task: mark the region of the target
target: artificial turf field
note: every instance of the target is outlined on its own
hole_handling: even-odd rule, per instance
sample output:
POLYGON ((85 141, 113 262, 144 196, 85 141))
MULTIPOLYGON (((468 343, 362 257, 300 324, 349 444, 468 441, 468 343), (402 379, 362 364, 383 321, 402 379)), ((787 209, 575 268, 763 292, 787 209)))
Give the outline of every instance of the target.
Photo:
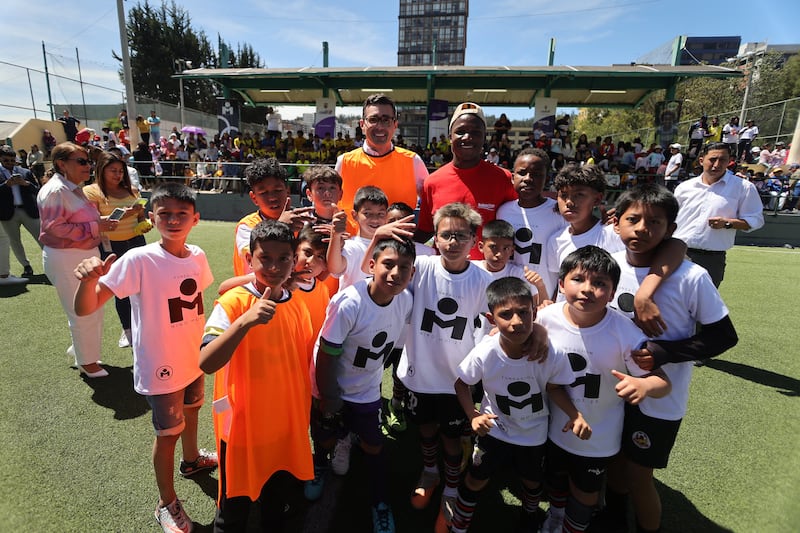
MULTIPOLYGON (((132 390, 131 351, 115 346, 121 330, 112 303, 106 305, 103 359, 112 376, 98 380, 83 380, 64 353, 70 342, 66 321, 53 287, 45 284, 38 245, 25 233, 25 249, 38 276, 25 288, 0 287, 0 364, 0 433, 3 445, 0 462, 6 480, 0 487, 0 509, 5 531, 48 532, 158 532, 153 513, 157 495, 150 459, 153 435, 147 402, 132 390)), ((736 247, 729 252, 727 272, 721 292, 740 337, 738 346, 695 372, 690 403, 668 469, 656 474, 664 507, 663 532, 762 532, 797 531, 800 518, 800 356, 797 324, 800 301, 800 250, 736 247)), ((310 506, 301 500, 289 511, 294 524, 290 531, 302 531, 302 519, 307 513, 315 517, 305 531, 322 532, 329 522, 329 531, 358 533, 371 531, 368 490, 360 454, 354 452, 350 475, 330 481, 326 489, 338 496, 310 506)), ((436 510, 412 511, 407 497, 422 464, 412 430, 387 443, 392 465, 392 502, 398 532, 431 532, 436 510)), ((518 504, 513 476, 496 479, 479 503, 472 531, 497 533, 514 529, 518 504)), ((211 310, 217 283, 230 275, 233 223, 202 221, 189 240, 206 250, 216 282, 205 294, 206 314, 211 310)), ((217 483, 215 473, 187 480, 176 475, 176 489, 198 531, 211 531, 217 483)), ((201 409, 200 446, 214 448, 209 403, 201 409)), ((12 275, 22 270, 12 256, 12 275)), ((212 378, 205 383, 210 399, 212 378)))

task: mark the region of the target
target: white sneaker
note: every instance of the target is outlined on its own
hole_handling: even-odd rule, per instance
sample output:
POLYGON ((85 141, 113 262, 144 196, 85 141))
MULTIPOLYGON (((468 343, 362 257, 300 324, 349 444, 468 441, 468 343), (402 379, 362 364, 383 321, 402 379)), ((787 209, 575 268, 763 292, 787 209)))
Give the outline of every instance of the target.
POLYGON ((118 343, 118 347, 122 348, 131 347, 131 329, 124 329, 119 339, 118 343))
POLYGON ((331 459, 331 468, 334 473, 341 476, 346 475, 349 469, 350 457, 352 442, 350 433, 343 438, 338 440, 337 440, 331 459))
POLYGON ((546 512, 546 517, 540 528, 540 533, 561 533, 564 519, 565 509, 563 508, 556 510, 552 507, 546 512))
POLYGON ((161 526, 164 533, 191 533, 193 530, 193 523, 186 513, 180 501, 178 499, 163 507, 158 507, 155 512, 155 517, 157 521, 161 526))

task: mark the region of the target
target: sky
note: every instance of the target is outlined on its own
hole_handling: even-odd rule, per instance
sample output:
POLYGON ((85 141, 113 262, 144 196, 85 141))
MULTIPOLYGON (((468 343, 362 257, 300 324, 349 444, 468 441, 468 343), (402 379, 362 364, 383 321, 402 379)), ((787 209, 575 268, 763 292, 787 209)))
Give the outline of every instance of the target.
MULTIPOLYGON (((469 8, 466 66, 546 66, 550 38, 556 38, 555 65, 595 66, 628 63, 679 35, 698 36, 740 35, 743 43, 800 44, 800 1, 776 0, 762 5, 749 1, 567 0, 471 0, 469 8)), ((56 8, 52 0, 3 0, 5 14, 0 25, 4 45, 0 50, 0 121, 19 121, 32 117, 49 118, 42 43, 45 47, 49 73, 86 82, 82 96, 79 83, 51 76, 52 103, 120 104, 124 92, 111 51, 121 54, 116 0, 78 0, 68 9, 56 8)), ((270 68, 322 67, 322 40, 329 43, 329 66, 397 66, 398 0, 239 0, 232 5, 213 0, 174 0, 189 12, 193 29, 204 31, 214 47, 219 33, 227 43, 249 43, 270 68), (220 11, 227 4, 236 9, 220 11)), ((503 109, 486 109, 487 113, 506 112, 511 119, 531 118, 534 110, 525 108, 503 109)), ((280 108, 284 119, 297 117, 304 109, 280 108)), ((143 0, 126 0, 123 7, 126 11, 143 0)), ((151 5, 159 5, 161 0, 151 0, 151 5)))

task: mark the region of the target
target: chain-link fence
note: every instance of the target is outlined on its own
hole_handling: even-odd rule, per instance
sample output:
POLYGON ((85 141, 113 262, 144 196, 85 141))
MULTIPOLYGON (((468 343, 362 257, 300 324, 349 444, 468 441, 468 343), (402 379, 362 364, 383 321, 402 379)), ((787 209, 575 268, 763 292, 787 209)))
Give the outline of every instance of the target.
MULTIPOLYGON (((758 106, 745 109, 745 120, 753 120, 758 127, 759 133, 753 144, 762 144, 766 141, 773 143, 779 141, 790 142, 800 113, 800 97, 758 106)), ((638 137, 645 146, 656 141, 655 134, 656 130, 654 126, 621 132, 608 133, 615 141, 620 140, 631 141, 638 137)), ((677 141, 688 144, 690 126, 699 120, 699 116, 690 118, 679 123, 676 140, 684 139, 687 141, 677 141)), ((741 109, 718 114, 720 127, 725 125, 732 116, 739 117, 741 109)))

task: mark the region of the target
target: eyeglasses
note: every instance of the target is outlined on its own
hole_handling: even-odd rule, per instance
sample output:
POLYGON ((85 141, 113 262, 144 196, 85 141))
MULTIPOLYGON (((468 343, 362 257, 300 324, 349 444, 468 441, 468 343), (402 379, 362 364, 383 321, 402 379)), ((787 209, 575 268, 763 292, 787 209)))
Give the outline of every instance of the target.
POLYGON ((67 161, 73 161, 77 163, 77 164, 81 166, 85 166, 93 164, 93 161, 89 159, 81 158, 68 158, 67 161))
POLYGON ((448 242, 453 239, 460 243, 464 243, 469 241, 472 237, 472 233, 458 232, 449 231, 439 232, 437 237, 443 241, 448 242))
POLYGON ((379 124, 385 127, 388 127, 392 125, 396 119, 396 117, 388 116, 370 116, 363 119, 368 124, 372 126, 379 124))

